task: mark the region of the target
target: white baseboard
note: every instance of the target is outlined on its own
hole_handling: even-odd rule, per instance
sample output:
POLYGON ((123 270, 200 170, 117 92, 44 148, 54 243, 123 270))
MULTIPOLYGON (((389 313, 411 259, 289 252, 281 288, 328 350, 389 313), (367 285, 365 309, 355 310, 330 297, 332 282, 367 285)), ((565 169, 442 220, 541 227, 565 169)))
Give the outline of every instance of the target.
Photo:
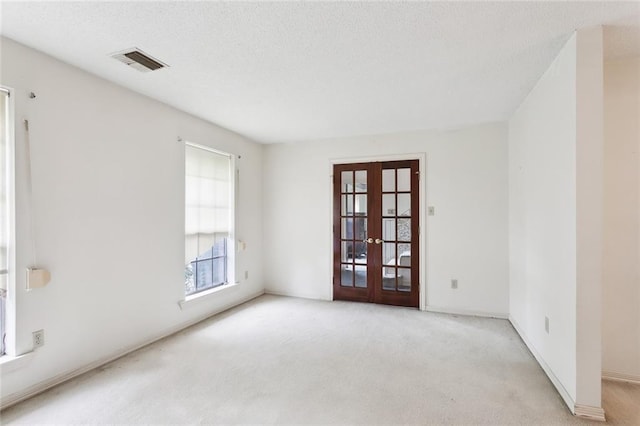
POLYGON ((288 297, 300 298, 304 299, 317 300, 329 301, 332 299, 302 294, 285 292, 270 290, 269 289, 265 289, 265 294, 277 296, 288 297))
POLYGON ((2 410, 34 396, 62 383, 113 361, 135 351, 174 334, 216 315, 263 295, 265 291, 261 291, 243 298, 236 302, 225 305, 205 315, 170 328, 151 338, 139 344, 122 349, 110 355, 97 360, 81 367, 58 375, 31 386, 22 391, 17 392, 6 396, 0 402, 0 410, 2 410))
POLYGON ((514 317, 509 316, 509 320, 514 328, 539 364, 554 385, 567 406, 572 413, 572 414, 576 414, 576 405, 573 399, 549 366, 536 349, 528 339, 521 328, 513 318, 514 317))
POLYGON ((456 315, 484 317, 502 319, 509 319, 509 315, 504 313, 496 313, 479 311, 469 310, 450 308, 438 307, 430 305, 426 305, 425 311, 437 313, 443 313, 456 315))
MULTIPOLYGON (((509 320, 509 315, 504 313, 496 313, 480 311, 447 308, 431 306, 427 306, 425 310, 429 312, 451 314, 455 315, 485 317, 509 320)), ((325 298, 302 294, 278 291, 265 289, 265 294, 286 297, 291 297, 315 300, 331 301, 331 298, 325 298)))
POLYGON ((604 409, 597 407, 588 406, 576 404, 575 407, 575 414, 576 416, 590 420, 597 421, 606 422, 604 409))
POLYGON ((523 331, 513 317, 509 316, 509 320, 514 328, 520 336, 523 341, 548 377, 556 388, 560 395, 571 412, 575 415, 582 418, 598 421, 606 421, 605 416, 605 412, 603 408, 576 404, 573 399, 549 366, 523 332, 523 331))
POLYGON ((631 383, 636 384, 640 384, 640 375, 633 375, 624 373, 620 373, 609 371, 602 371, 602 378, 605 380, 618 381, 622 381, 631 383))

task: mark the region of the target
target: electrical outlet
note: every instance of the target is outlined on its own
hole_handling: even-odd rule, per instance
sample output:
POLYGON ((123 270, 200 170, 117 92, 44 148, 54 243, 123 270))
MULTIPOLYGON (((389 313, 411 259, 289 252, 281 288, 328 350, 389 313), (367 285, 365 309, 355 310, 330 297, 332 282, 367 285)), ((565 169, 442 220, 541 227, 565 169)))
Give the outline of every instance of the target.
POLYGON ((428 215, 430 216, 434 216, 435 214, 435 207, 431 206, 429 206, 428 209, 428 215))
POLYGON ((35 331, 31 334, 33 334, 33 347, 34 349, 38 347, 40 347, 44 345, 44 330, 40 329, 42 330, 35 331))
POLYGON ((456 279, 452 279, 451 282, 451 288, 453 289, 457 289, 458 287, 458 280, 456 279))
POLYGON ((545 330, 548 335, 549 333, 549 318, 545 316, 545 330))

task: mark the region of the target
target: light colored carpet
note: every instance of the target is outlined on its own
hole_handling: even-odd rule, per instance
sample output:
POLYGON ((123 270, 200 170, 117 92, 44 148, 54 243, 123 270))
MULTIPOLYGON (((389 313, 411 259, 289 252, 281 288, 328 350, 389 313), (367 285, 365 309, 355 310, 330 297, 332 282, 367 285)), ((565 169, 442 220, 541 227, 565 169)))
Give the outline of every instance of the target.
POLYGON ((20 424, 75 424, 84 423, 135 424, 194 424, 489 424, 588 424, 572 416, 551 384, 511 326, 508 321, 428 313, 410 309, 358 303, 316 301, 270 296, 264 296, 217 316, 10 408, 2 412, 2 422, 20 424))

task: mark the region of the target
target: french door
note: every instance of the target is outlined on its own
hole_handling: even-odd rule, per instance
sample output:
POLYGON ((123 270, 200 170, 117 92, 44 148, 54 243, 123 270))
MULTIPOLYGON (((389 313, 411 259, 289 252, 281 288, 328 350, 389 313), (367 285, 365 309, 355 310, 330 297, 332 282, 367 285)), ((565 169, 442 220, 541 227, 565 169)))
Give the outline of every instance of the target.
POLYGON ((334 247, 333 276, 334 300, 348 300, 414 307, 419 307, 419 160, 405 160, 401 161, 344 164, 334 165, 334 210, 333 217, 334 247))

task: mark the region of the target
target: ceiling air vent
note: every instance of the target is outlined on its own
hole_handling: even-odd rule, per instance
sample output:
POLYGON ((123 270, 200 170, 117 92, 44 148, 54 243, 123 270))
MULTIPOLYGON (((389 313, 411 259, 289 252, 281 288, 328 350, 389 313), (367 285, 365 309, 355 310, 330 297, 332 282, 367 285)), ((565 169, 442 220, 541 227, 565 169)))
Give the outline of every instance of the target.
POLYGON ((137 48, 133 48, 112 54, 111 57, 139 71, 144 72, 154 71, 163 68, 168 67, 168 65, 150 56, 137 48))

